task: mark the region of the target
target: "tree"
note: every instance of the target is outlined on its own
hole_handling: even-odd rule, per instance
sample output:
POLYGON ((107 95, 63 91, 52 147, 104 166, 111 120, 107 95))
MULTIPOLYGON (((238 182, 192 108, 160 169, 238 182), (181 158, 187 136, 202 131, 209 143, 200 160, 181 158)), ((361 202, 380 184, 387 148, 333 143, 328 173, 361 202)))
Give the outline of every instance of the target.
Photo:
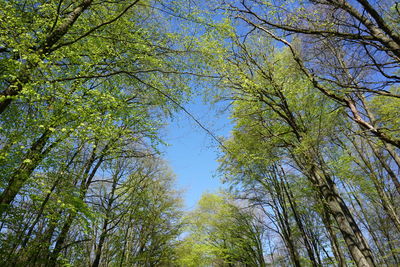
MULTIPOLYGON (((331 110, 341 111, 331 102, 324 102, 324 95, 312 92, 314 86, 298 67, 295 58, 292 62, 290 51, 284 52, 279 55, 265 55, 263 51, 259 51, 256 47, 267 47, 260 35, 245 44, 238 43, 239 51, 236 58, 232 63, 236 65, 236 72, 230 76, 226 84, 231 88, 236 107, 234 115, 237 120, 233 139, 226 143, 227 151, 227 162, 238 162, 238 170, 245 173, 248 162, 259 161, 267 166, 278 159, 283 160, 285 165, 293 166, 307 178, 315 191, 316 198, 321 200, 335 220, 340 231, 354 260, 360 265, 366 264, 374 266, 373 255, 344 198, 339 191, 330 171, 324 160, 323 147, 330 144, 326 142, 328 134, 337 127, 333 120, 338 119, 331 110), (242 153, 243 149, 248 152, 242 153), (325 128, 323 133, 321 127, 325 128)), ((251 171, 246 174, 251 176, 251 171)))
POLYGON ((180 250, 185 255, 178 261, 182 266, 199 264, 203 266, 209 264, 220 266, 265 266, 263 243, 263 236, 264 230, 256 211, 244 207, 240 207, 240 203, 235 203, 232 198, 227 195, 205 194, 199 201, 197 209, 190 213, 188 217, 188 227, 189 231, 188 235, 182 242, 180 250))
POLYGON ((189 89, 188 56, 194 57, 186 41, 170 30, 167 21, 172 19, 161 11, 161 3, 154 1, 23 1, 3 1, 0 10, 2 21, 0 44, 1 93, 0 106, 0 185, 1 241, 1 262, 5 265, 23 264, 57 266, 65 263, 76 264, 84 262, 94 266, 106 262, 122 263, 127 260, 133 264, 154 264, 171 261, 173 240, 179 233, 179 196, 172 188, 172 175, 156 162, 157 146, 162 142, 158 135, 165 118, 185 99, 189 89), (151 176, 153 184, 147 179, 145 184, 135 184, 146 188, 131 189, 131 198, 138 200, 152 211, 152 217, 146 214, 142 205, 137 211, 126 198, 127 181, 126 166, 147 157, 154 162, 143 168, 160 169, 160 179, 151 176), (120 239, 127 231, 135 234, 130 238, 138 245, 124 248, 124 255, 117 259, 108 259, 115 243, 110 242, 119 229, 120 239), (123 214, 129 210, 136 212, 132 222, 123 214), (133 226, 142 224, 149 229, 141 232, 133 226), (99 230, 92 235, 88 234, 89 226, 99 230), (138 249, 140 242, 141 252, 133 252, 128 249, 138 249), (101 220, 94 220, 101 213, 101 220), (102 178, 107 173, 112 177, 102 178))
POLYGON ((0 196, 2 213, 15 198, 35 169, 41 168, 48 156, 62 143, 81 138, 94 139, 113 134, 122 122, 131 126, 125 130, 129 133, 145 131, 154 136, 155 129, 160 125, 158 116, 163 112, 174 109, 168 96, 173 94, 174 105, 180 102, 188 88, 184 75, 187 64, 181 61, 187 54, 183 43, 174 42, 165 25, 160 25, 156 18, 161 15, 150 8, 150 3, 140 3, 140 9, 138 1, 117 1, 111 3, 107 1, 86 1, 74 3, 56 1, 52 3, 28 1, 21 5, 13 1, 7 1, 2 12, 9 18, 7 27, 3 29, 2 40, 2 64, 5 71, 2 78, 3 92, 1 123, 2 148, 0 157, 3 165, 3 191, 0 196), (21 36, 28 36, 24 41, 20 43, 21 36), (14 32, 21 33, 14 37, 14 32))
POLYGON ((265 33, 284 45, 288 46, 301 70, 314 85, 316 89, 320 91, 326 96, 340 103, 348 108, 349 114, 356 123, 386 144, 400 148, 398 136, 391 134, 394 128, 364 116, 365 112, 362 101, 367 94, 386 96, 389 101, 399 96, 389 87, 398 82, 397 71, 399 60, 399 48, 400 40, 396 32, 398 26, 395 22, 399 15, 395 1, 385 1, 381 3, 371 4, 367 1, 357 1, 353 3, 346 1, 300 1, 295 4, 261 3, 257 1, 244 1, 239 5, 234 4, 227 8, 233 11, 235 17, 239 18, 252 28, 256 28, 265 33), (305 41, 305 49, 301 52, 291 43, 279 34, 279 30, 283 33, 294 34, 305 41), (372 76, 376 77, 375 81, 368 78, 372 76), (349 51, 358 51, 351 55, 349 51))

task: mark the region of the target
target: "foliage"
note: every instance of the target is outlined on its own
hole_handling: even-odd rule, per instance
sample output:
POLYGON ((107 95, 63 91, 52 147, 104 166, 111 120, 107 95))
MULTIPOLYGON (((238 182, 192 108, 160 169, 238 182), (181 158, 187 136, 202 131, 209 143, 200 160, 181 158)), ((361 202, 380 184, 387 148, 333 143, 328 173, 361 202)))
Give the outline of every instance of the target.
POLYGON ((179 249, 183 255, 179 260, 180 266, 195 266, 199 263, 201 266, 214 265, 223 266, 231 264, 235 264, 239 266, 265 266, 262 247, 263 229, 255 212, 251 210, 241 208, 234 203, 232 198, 227 195, 206 194, 199 200, 198 207, 188 215, 188 234, 182 242, 179 249))

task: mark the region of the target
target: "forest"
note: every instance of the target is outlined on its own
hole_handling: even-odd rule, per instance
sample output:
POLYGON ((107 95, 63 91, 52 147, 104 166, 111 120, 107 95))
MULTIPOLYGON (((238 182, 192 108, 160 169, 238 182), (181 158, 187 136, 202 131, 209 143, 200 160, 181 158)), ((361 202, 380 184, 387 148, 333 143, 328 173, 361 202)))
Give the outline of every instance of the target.
POLYGON ((322 266, 356 267, 400 266, 400 2, 392 0, 192 0, 0 0, 0 266, 88 266, 92 267, 157 266, 207 267, 322 266), (176 175, 159 148, 167 145, 161 133, 177 112, 182 110, 213 139, 219 151, 218 178, 227 186, 217 192, 204 193, 194 210, 185 209, 182 189, 177 186, 176 175), (197 94, 202 94, 206 103, 225 103, 233 126, 229 137, 221 137, 209 130, 184 106, 197 94))

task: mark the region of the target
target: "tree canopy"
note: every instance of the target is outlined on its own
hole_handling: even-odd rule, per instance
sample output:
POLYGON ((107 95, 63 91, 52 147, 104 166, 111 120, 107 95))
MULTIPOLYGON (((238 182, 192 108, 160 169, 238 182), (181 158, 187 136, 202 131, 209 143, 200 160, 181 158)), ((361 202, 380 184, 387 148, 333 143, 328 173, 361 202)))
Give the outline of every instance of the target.
POLYGON ((376 1, 360 0, 237 1, 107 0, 67 0, 35 1, 0 0, 0 266, 9 266, 369 266, 400 266, 400 86, 400 4, 393 0, 376 1), (159 150, 166 144, 161 131, 178 110, 182 110, 219 145, 219 177, 228 187, 217 193, 205 193, 193 210, 185 212, 181 190, 177 188, 173 171, 159 150), (183 106, 195 95, 202 94, 207 102, 226 104, 233 126, 230 136, 218 137, 183 106))

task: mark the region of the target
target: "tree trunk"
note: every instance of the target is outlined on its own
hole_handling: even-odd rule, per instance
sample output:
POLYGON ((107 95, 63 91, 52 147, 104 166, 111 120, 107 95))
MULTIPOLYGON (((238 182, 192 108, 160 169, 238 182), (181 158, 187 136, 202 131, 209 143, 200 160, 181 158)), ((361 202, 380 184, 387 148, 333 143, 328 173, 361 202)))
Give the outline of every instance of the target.
POLYGON ((316 166, 312 166, 310 172, 314 181, 317 182, 316 186, 326 202, 331 214, 335 220, 353 259, 358 267, 371 267, 376 266, 373 259, 372 253, 354 219, 345 203, 338 193, 337 189, 333 181, 329 178, 320 170, 316 166))
POLYGON ((102 230, 95 254, 95 259, 92 265, 92 267, 98 267, 100 262, 102 251, 103 246, 107 236, 108 230, 109 232, 108 226, 113 206, 113 201, 114 203, 115 198, 114 194, 117 186, 119 173, 116 173, 113 178, 113 182, 110 194, 107 202, 106 215, 104 219, 102 230))
POLYGON ((314 254, 313 250, 311 246, 311 242, 305 230, 305 228, 301 219, 297 212, 297 208, 295 203, 293 200, 293 196, 290 190, 286 184, 287 183, 283 169, 281 169, 282 177, 282 181, 281 185, 285 194, 287 198, 294 217, 297 225, 300 231, 310 260, 313 267, 314 266, 315 267, 320 265, 317 261, 314 254))
MULTIPOLYGON (((52 267, 56 265, 59 254, 62 250, 69 231, 76 216, 76 212, 71 212, 68 216, 68 218, 63 227, 58 237, 54 248, 52 252, 50 257, 48 266, 52 267)), ((101 153, 102 154, 88 176, 85 175, 89 172, 90 168, 95 162, 95 157, 96 151, 96 147, 93 151, 90 159, 86 167, 84 175, 85 179, 82 179, 80 189, 80 198, 83 200, 94 176, 102 163, 104 158, 104 154, 103 153, 107 150, 108 146, 106 146, 101 153)))
MULTIPOLYGON (((51 52, 51 48, 65 35, 79 17, 91 4, 93 0, 83 0, 73 11, 69 13, 68 17, 53 31, 46 37, 38 47, 33 50, 36 52, 41 59, 45 56, 51 52)), ((9 85, 7 89, 0 93, 4 98, 0 97, 0 115, 4 112, 11 103, 14 97, 18 95, 21 91, 23 87, 30 79, 28 73, 30 73, 32 68, 36 67, 37 63, 33 64, 28 64, 23 67, 17 79, 16 79, 9 85)))
MULTIPOLYGON (((397 214, 395 209, 391 203, 387 194, 382 187, 381 183, 383 182, 378 178, 369 160, 365 156, 366 153, 352 140, 353 145, 362 161, 366 167, 365 172, 370 176, 376 190, 380 198, 382 207, 383 207, 386 213, 392 221, 396 227, 400 233, 400 220, 397 214)), ((371 147, 374 151, 373 145, 367 140, 367 142, 371 147)), ((364 169, 361 164, 354 159, 359 166, 364 169)), ((380 159, 381 164, 382 163, 383 159, 380 159)))
POLYGON ((331 244, 332 251, 339 267, 347 267, 346 259, 341 248, 334 229, 332 225, 328 207, 326 207, 326 203, 323 203, 323 206, 322 217, 325 227, 327 230, 329 235, 329 239, 331 244))
POLYGON ((277 199, 273 199, 275 208, 274 209, 278 219, 278 224, 281 228, 280 231, 282 234, 283 240, 289 253, 290 258, 294 266, 299 267, 301 267, 300 259, 295 245, 293 241, 292 232, 291 228, 288 221, 285 207, 286 203, 282 203, 282 202, 279 204, 275 202, 278 201, 282 201, 281 197, 277 197, 277 199), (282 208, 282 212, 279 208, 280 205, 282 208))
POLYGON ((108 218, 105 218, 105 220, 103 224, 102 231, 100 237, 99 242, 96 249, 95 255, 95 259, 92 265, 92 267, 98 267, 100 262, 102 252, 102 248, 106 238, 108 230, 107 231, 108 223, 108 218))
POLYGON ((12 175, 5 189, 0 196, 0 216, 5 212, 9 205, 14 199, 34 170, 39 164, 42 160, 60 140, 53 142, 50 146, 43 150, 51 136, 51 130, 46 130, 38 139, 37 141, 33 143, 30 149, 27 153, 23 161, 18 168, 12 175))

